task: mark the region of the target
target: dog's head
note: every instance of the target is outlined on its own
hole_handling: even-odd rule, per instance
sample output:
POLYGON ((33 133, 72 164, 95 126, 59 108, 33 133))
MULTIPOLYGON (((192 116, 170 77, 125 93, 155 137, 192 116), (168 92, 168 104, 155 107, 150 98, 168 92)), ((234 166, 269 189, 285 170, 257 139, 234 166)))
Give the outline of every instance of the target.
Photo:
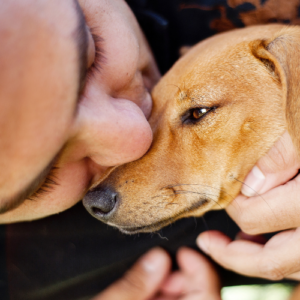
POLYGON ((298 28, 283 28, 279 25, 248 28, 218 35, 197 45, 178 61, 156 86, 153 92, 154 106, 150 121, 154 135, 154 141, 147 154, 137 161, 118 167, 102 182, 85 196, 84 205, 91 214, 100 220, 117 227, 123 232, 130 233, 154 231, 180 218, 191 216, 199 216, 208 210, 224 208, 239 193, 244 178, 259 158, 264 155, 289 125, 286 116, 286 95, 292 84, 290 78, 297 75, 289 73, 297 66, 290 65, 291 47, 300 42, 294 36, 300 36, 298 28))

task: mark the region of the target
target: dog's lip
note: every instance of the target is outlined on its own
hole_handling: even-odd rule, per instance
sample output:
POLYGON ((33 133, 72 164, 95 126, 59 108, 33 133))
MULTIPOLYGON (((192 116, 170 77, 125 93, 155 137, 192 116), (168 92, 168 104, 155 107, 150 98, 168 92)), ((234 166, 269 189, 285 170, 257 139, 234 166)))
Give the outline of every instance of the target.
MULTIPOLYGON (((167 219, 162 220, 152 224, 137 227, 113 225, 115 226, 122 232, 126 234, 131 234, 140 233, 144 232, 144 233, 157 231, 163 227, 168 225, 172 223, 180 217, 181 215, 187 211, 186 209, 181 212, 177 214, 176 213, 176 218, 174 221, 174 217, 171 217, 167 219)), ((196 210, 200 207, 201 207, 210 202, 208 199, 201 199, 201 200, 192 205, 188 212, 192 212, 196 210)))
POLYGON ((170 219, 163 220, 153 224, 149 225, 142 226, 138 227, 116 227, 122 232, 128 234, 132 234, 144 232, 144 233, 148 232, 152 232, 157 230, 173 222, 174 221, 173 218, 168 218, 170 219))

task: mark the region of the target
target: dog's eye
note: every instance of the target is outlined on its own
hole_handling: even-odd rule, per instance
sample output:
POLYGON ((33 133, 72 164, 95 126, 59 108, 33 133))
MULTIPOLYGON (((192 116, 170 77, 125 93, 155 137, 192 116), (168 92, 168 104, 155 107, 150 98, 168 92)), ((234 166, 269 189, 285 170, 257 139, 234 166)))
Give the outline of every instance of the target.
POLYGON ((196 108, 198 109, 194 109, 192 112, 192 115, 195 120, 197 120, 201 118, 202 116, 208 112, 208 109, 206 108, 196 108))
POLYGON ((193 108, 187 111, 182 117, 182 122, 185 124, 193 123, 192 124, 196 123, 202 119, 207 113, 214 109, 215 108, 203 107, 196 107, 198 108, 193 108))

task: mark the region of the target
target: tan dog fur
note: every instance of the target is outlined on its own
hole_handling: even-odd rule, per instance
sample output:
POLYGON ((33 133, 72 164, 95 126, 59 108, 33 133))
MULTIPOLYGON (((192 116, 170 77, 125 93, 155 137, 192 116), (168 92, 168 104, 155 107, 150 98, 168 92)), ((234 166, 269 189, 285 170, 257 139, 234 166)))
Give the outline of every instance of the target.
POLYGON ((267 152, 287 128, 298 150, 300 150, 299 127, 295 121, 300 120, 299 96, 300 56, 300 28, 275 25, 250 27, 217 35, 202 42, 194 47, 171 68, 154 89, 153 94, 154 106, 150 121, 154 135, 153 144, 146 155, 137 161, 118 167, 102 182, 98 188, 110 187, 117 191, 120 198, 114 211, 106 222, 126 233, 147 232, 154 231, 180 218, 192 216, 201 216, 208 210, 224 208, 236 197, 240 190, 245 177, 260 157, 267 152), (183 118, 197 108, 212 109, 196 124, 184 124, 183 118))

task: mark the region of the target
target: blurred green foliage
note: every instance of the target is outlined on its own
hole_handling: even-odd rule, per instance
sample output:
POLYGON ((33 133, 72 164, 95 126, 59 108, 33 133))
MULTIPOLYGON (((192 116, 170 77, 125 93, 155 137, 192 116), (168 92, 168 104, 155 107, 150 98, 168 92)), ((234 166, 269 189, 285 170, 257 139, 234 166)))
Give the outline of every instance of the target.
POLYGON ((294 287, 293 285, 285 284, 272 284, 268 285, 254 285, 240 286, 226 287, 222 288, 221 294, 222 296, 222 300, 288 300, 294 287))

